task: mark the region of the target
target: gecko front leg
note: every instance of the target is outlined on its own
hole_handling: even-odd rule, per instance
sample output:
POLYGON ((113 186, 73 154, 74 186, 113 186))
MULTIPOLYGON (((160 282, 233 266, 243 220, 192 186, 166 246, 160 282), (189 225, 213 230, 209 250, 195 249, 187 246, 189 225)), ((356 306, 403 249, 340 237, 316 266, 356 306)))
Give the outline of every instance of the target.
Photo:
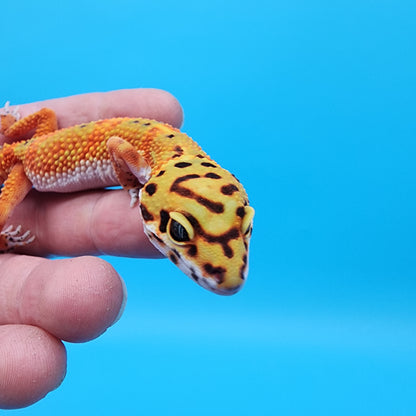
POLYGON ((151 172, 151 168, 140 152, 136 148, 126 141, 119 137, 113 136, 108 139, 107 144, 107 148, 113 168, 120 184, 123 188, 129 192, 131 199, 130 204, 131 208, 135 206, 138 200, 140 188, 146 183, 150 176, 151 172))
POLYGON ((15 228, 12 225, 4 229, 4 227, 13 210, 25 197, 32 187, 32 184, 25 174, 22 164, 18 163, 11 168, 0 194, 0 231, 0 253, 9 251, 16 247, 22 246, 30 243, 34 240, 34 236, 31 236, 29 231, 23 232, 20 225, 15 228))

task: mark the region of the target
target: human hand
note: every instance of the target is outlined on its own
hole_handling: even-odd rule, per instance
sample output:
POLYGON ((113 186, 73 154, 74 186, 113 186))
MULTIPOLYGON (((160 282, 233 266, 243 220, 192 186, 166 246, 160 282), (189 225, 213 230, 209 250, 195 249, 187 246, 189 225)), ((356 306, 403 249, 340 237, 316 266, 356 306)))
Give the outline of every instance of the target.
MULTIPOLYGON (((117 321, 124 308, 126 296, 123 282, 111 265, 99 258, 90 255, 107 254, 134 257, 157 257, 161 256, 145 236, 137 209, 130 209, 128 193, 122 190, 98 190, 69 194, 55 194, 39 193, 33 190, 14 211, 8 223, 22 226, 36 236, 35 241, 21 250, 24 254, 0 254, 0 408, 20 408, 34 403, 59 386, 66 374, 66 351, 62 341, 83 342, 96 338, 117 321), (52 260, 41 257, 50 254, 81 257, 52 260)), ((24 105, 20 106, 19 111, 23 117, 47 106, 56 112, 60 128, 97 119, 124 116, 153 118, 179 127, 182 121, 182 111, 178 102, 169 94, 160 90, 134 89, 76 96, 24 105)))

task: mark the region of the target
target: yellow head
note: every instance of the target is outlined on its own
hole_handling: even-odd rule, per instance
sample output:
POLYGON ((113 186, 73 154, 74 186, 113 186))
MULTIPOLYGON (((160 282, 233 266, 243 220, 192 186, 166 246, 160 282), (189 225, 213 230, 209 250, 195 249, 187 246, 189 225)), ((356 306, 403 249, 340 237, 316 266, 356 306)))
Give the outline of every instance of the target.
POLYGON ((185 155, 169 161, 159 172, 155 172, 140 192, 140 205, 146 233, 153 244, 184 272, 203 287, 218 294, 229 295, 237 292, 244 283, 248 269, 248 250, 254 212, 253 208, 249 206, 246 192, 236 178, 207 157, 200 155, 185 155))

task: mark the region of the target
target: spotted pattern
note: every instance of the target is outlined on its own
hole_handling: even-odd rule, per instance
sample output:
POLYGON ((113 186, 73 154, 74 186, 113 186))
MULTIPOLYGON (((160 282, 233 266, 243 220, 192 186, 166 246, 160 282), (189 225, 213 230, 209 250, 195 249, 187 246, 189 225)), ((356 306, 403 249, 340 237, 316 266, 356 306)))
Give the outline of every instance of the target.
MULTIPOLYGON (((121 184, 132 195, 132 207, 138 200, 145 231, 152 243, 196 282, 207 289, 222 294, 232 294, 239 290, 247 276, 249 239, 252 233, 251 221, 253 214, 248 204, 248 199, 243 187, 233 175, 223 169, 204 153, 198 145, 187 136, 171 126, 146 119, 117 118, 82 124, 74 127, 57 131, 53 121, 41 122, 50 116, 51 110, 40 110, 42 117, 35 115, 13 124, 10 138, 17 139, 32 130, 37 130, 32 139, 3 146, 0 150, 0 177, 6 179, 12 165, 21 162, 28 179, 38 191, 69 192, 121 184), (177 239, 167 230, 173 224, 179 224, 185 229, 189 239, 177 239), (120 143, 120 149, 107 147, 110 136, 120 143)), ((13 238, 3 230, 0 236, 0 250, 13 238)), ((10 188, 9 179, 1 189, 3 197, 10 188)), ((0 222, 0 231, 4 224, 0 222)))

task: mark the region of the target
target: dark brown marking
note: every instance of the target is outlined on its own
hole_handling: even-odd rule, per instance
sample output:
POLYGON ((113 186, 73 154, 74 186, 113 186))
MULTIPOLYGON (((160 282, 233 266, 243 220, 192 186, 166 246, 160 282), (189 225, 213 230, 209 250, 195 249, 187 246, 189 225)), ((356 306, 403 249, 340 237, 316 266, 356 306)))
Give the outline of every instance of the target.
POLYGON ((173 187, 180 184, 181 183, 185 181, 187 181, 191 179, 195 179, 200 177, 200 175, 196 174, 190 174, 183 176, 176 179, 172 185, 171 189, 171 191, 173 187))
POLYGON ((198 221, 195 217, 188 213, 186 217, 190 222, 194 229, 196 234, 200 236, 206 241, 210 243, 216 243, 220 244, 226 257, 231 258, 234 256, 233 249, 228 245, 231 240, 239 238, 240 233, 237 228, 233 228, 223 234, 219 235, 213 235, 206 233, 204 229, 201 226, 198 221))
POLYGON ((193 245, 189 245, 189 247, 187 253, 189 256, 194 257, 197 255, 198 249, 197 251, 197 246, 192 244, 193 245))
POLYGON ((151 234, 155 240, 156 239, 160 244, 164 245, 165 244, 163 240, 159 238, 156 234, 152 233, 151 234))
POLYGON ((163 210, 161 210, 160 213, 160 220, 159 231, 163 233, 166 233, 167 226, 169 219, 169 214, 167 211, 163 210))
POLYGON ((192 163, 186 162, 179 162, 174 165, 174 166, 178 168, 184 168, 192 165, 192 163))
POLYGON ((152 123, 151 122, 147 122, 142 125, 144 126, 151 126, 152 123))
POLYGON ((221 187, 221 192, 225 195, 229 196, 233 194, 234 192, 238 191, 238 189, 235 185, 231 184, 227 185, 225 185, 221 187))
POLYGON ((224 275, 226 271, 226 269, 220 266, 219 267, 215 267, 211 264, 210 263, 206 263, 203 267, 205 271, 205 272, 214 277, 214 278, 218 284, 219 284, 223 283, 224 279, 224 275))
POLYGON ((176 135, 172 134, 170 134, 165 137, 172 138, 176 135))
POLYGON ((157 185, 153 183, 151 183, 145 186, 145 191, 149 194, 147 195, 152 196, 157 190, 157 185))
POLYGON ((212 172, 210 172, 206 174, 205 177, 213 179, 221 179, 221 176, 216 174, 212 172))
POLYGON ((178 260, 176 256, 172 253, 169 254, 169 259, 176 265, 178 262, 178 260))
POLYGON ((165 170, 161 170, 157 175, 157 177, 158 177, 162 176, 165 172, 165 170))
POLYGON ((144 221, 150 221, 154 220, 154 218, 153 216, 142 203, 140 206, 140 207, 142 215, 144 221))
POLYGON ((242 280, 245 280, 245 273, 247 266, 248 259, 246 254, 245 256, 244 254, 242 261, 243 259, 243 264, 240 269, 240 276, 242 280))
POLYGON ((224 204, 210 200, 193 192, 193 191, 187 188, 180 186, 181 183, 188 180, 193 179, 199 178, 200 176, 196 174, 189 174, 191 175, 186 175, 178 178, 174 181, 170 189, 171 192, 174 192, 184 197, 188 198, 193 199, 205 207, 212 212, 219 213, 224 212, 224 204))
POLYGON ((184 151, 183 150, 180 146, 175 146, 174 151, 179 153, 183 154, 184 151))
POLYGON ((206 157, 202 156, 204 155, 198 154, 196 156, 197 158, 201 158, 201 159, 206 157))
POLYGON ((207 162, 202 162, 201 164, 202 166, 216 168, 217 166, 211 163, 207 162))
POLYGON ((194 272, 196 271, 191 270, 191 275, 192 279, 194 279, 197 283, 199 279, 199 276, 194 272))
POLYGON ((249 236, 247 237, 251 236, 252 230, 252 225, 250 225, 244 234, 244 236, 249 236))
POLYGON ((172 249, 172 251, 176 256, 176 257, 180 259, 181 257, 180 253, 175 249, 172 249))
POLYGON ((237 177, 233 174, 231 174, 234 178, 235 180, 236 178, 237 182, 241 183, 237 177))
POLYGON ((136 119, 134 120, 132 120, 131 123, 135 124, 140 123, 140 120, 136 119))
POLYGON ((181 154, 175 154, 171 157, 173 158, 171 159, 180 157, 183 155, 181 154))
POLYGON ((236 210, 236 215, 240 217, 240 218, 244 218, 245 214, 245 210, 244 207, 238 207, 236 210))

